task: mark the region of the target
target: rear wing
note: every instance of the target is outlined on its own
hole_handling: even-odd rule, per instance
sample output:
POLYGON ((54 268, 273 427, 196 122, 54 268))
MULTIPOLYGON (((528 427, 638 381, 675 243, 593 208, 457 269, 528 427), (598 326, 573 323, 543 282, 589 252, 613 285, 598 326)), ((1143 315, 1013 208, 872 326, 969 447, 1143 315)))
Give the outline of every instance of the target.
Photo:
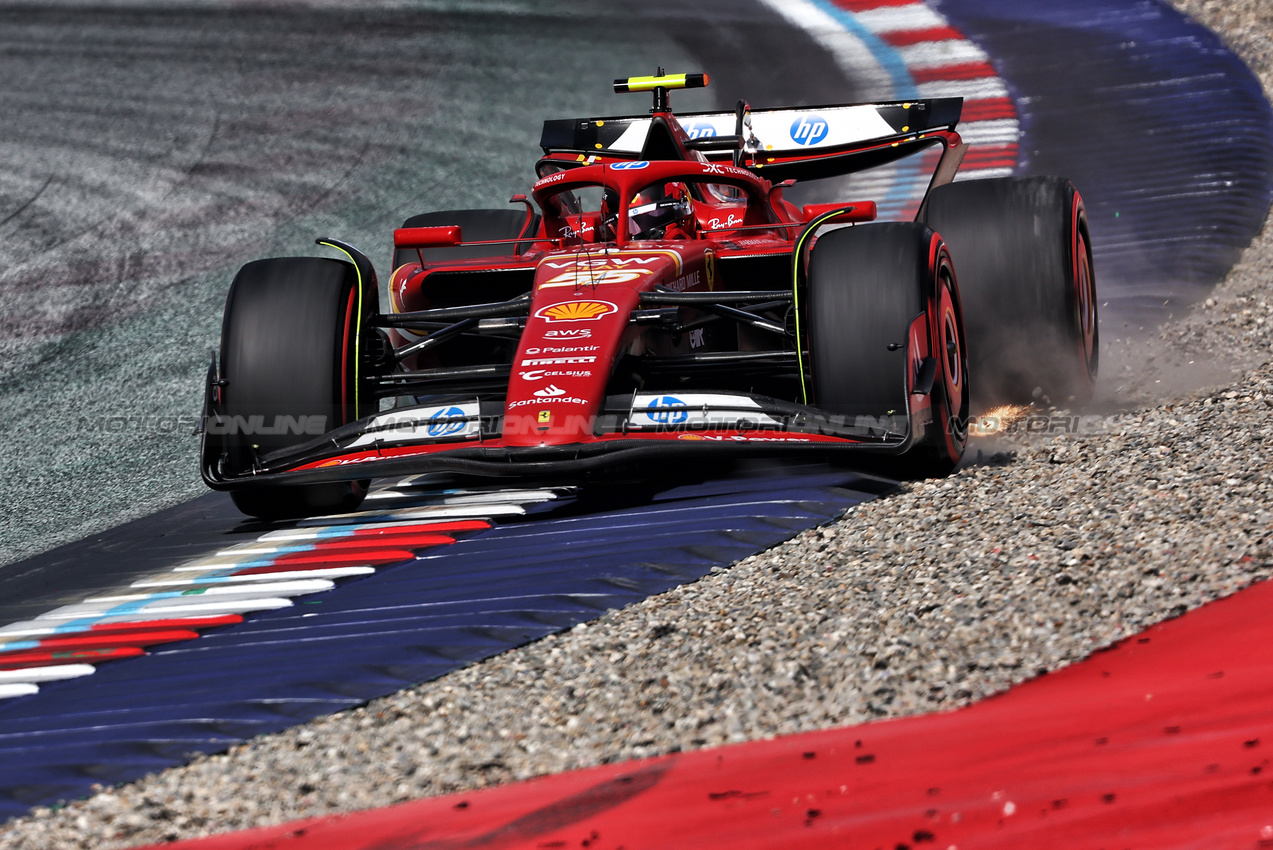
POLYGON ((962 112, 962 97, 874 103, 749 110, 750 132, 744 128, 739 139, 742 112, 703 112, 672 116, 669 112, 655 115, 545 120, 540 144, 546 155, 561 154, 627 159, 658 159, 681 158, 686 150, 699 150, 710 160, 730 159, 738 149, 744 152, 741 165, 756 170, 770 180, 823 178, 864 170, 896 160, 937 142, 958 143, 954 130, 962 112), (683 132, 683 140, 671 125, 674 121, 683 132))

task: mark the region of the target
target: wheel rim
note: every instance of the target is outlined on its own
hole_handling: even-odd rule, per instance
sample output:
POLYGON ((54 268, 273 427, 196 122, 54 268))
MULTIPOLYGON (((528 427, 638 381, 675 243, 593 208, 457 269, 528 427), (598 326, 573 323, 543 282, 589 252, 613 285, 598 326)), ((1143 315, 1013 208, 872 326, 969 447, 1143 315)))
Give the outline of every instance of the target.
POLYGON ((1095 378, 1097 365, 1097 307, 1091 261, 1086 236, 1082 229, 1076 229, 1075 263, 1076 303, 1076 321, 1078 333, 1078 342, 1088 378, 1095 378))
POLYGON ((946 409, 946 421, 947 438, 952 443, 952 447, 961 450, 967 439, 967 425, 965 417, 965 382, 966 368, 961 330, 953 292, 953 282, 947 268, 942 268, 940 278, 939 320, 938 349, 937 353, 942 363, 944 396, 942 403, 946 409))

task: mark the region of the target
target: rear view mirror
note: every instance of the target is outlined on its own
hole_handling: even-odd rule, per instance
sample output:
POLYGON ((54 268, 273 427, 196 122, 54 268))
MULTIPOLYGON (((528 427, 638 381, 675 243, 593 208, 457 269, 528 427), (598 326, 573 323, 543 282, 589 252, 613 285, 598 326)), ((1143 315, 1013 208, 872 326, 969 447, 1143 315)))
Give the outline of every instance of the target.
POLYGON ((427 248, 450 247, 461 244, 461 228, 457 226, 436 226, 432 227, 399 228, 394 230, 394 248, 399 249, 422 249, 427 248))

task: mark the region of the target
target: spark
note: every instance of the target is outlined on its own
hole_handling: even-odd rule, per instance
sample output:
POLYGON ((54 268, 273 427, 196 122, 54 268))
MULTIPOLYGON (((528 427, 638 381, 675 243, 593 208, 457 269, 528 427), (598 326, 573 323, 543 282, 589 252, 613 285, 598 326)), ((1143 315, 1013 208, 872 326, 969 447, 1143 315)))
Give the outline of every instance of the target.
POLYGON ((991 409, 976 417, 970 422, 969 431, 972 436, 989 436, 1001 433, 1006 430, 1014 423, 1023 418, 1030 411, 1030 406, 1018 405, 1002 405, 991 409))

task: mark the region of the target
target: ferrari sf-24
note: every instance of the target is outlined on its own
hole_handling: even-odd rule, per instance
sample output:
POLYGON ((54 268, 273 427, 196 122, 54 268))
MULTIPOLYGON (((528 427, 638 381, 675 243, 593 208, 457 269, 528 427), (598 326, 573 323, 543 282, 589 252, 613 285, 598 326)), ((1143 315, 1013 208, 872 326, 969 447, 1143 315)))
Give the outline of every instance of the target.
POLYGON ((239 270, 226 300, 221 345, 208 370, 200 468, 209 487, 229 491, 243 513, 269 519, 353 510, 374 478, 440 471, 470 475, 577 479, 726 456, 775 455, 858 461, 895 478, 949 474, 966 450, 972 405, 1045 399, 1059 404, 1090 395, 1098 364, 1096 299, 1087 216, 1079 192, 1062 177, 1016 177, 955 181, 967 147, 956 130, 963 105, 959 98, 753 110, 741 100, 732 112, 672 114, 670 91, 707 84, 707 75, 660 73, 615 81, 616 92, 650 92, 654 106, 647 114, 545 121, 534 183, 507 208, 424 212, 395 230, 385 312, 373 262, 354 246, 326 237, 317 241, 338 256, 258 259, 239 270), (788 198, 796 182, 840 177, 938 150, 926 192, 905 220, 877 221, 877 203, 864 199, 798 205, 788 198))

